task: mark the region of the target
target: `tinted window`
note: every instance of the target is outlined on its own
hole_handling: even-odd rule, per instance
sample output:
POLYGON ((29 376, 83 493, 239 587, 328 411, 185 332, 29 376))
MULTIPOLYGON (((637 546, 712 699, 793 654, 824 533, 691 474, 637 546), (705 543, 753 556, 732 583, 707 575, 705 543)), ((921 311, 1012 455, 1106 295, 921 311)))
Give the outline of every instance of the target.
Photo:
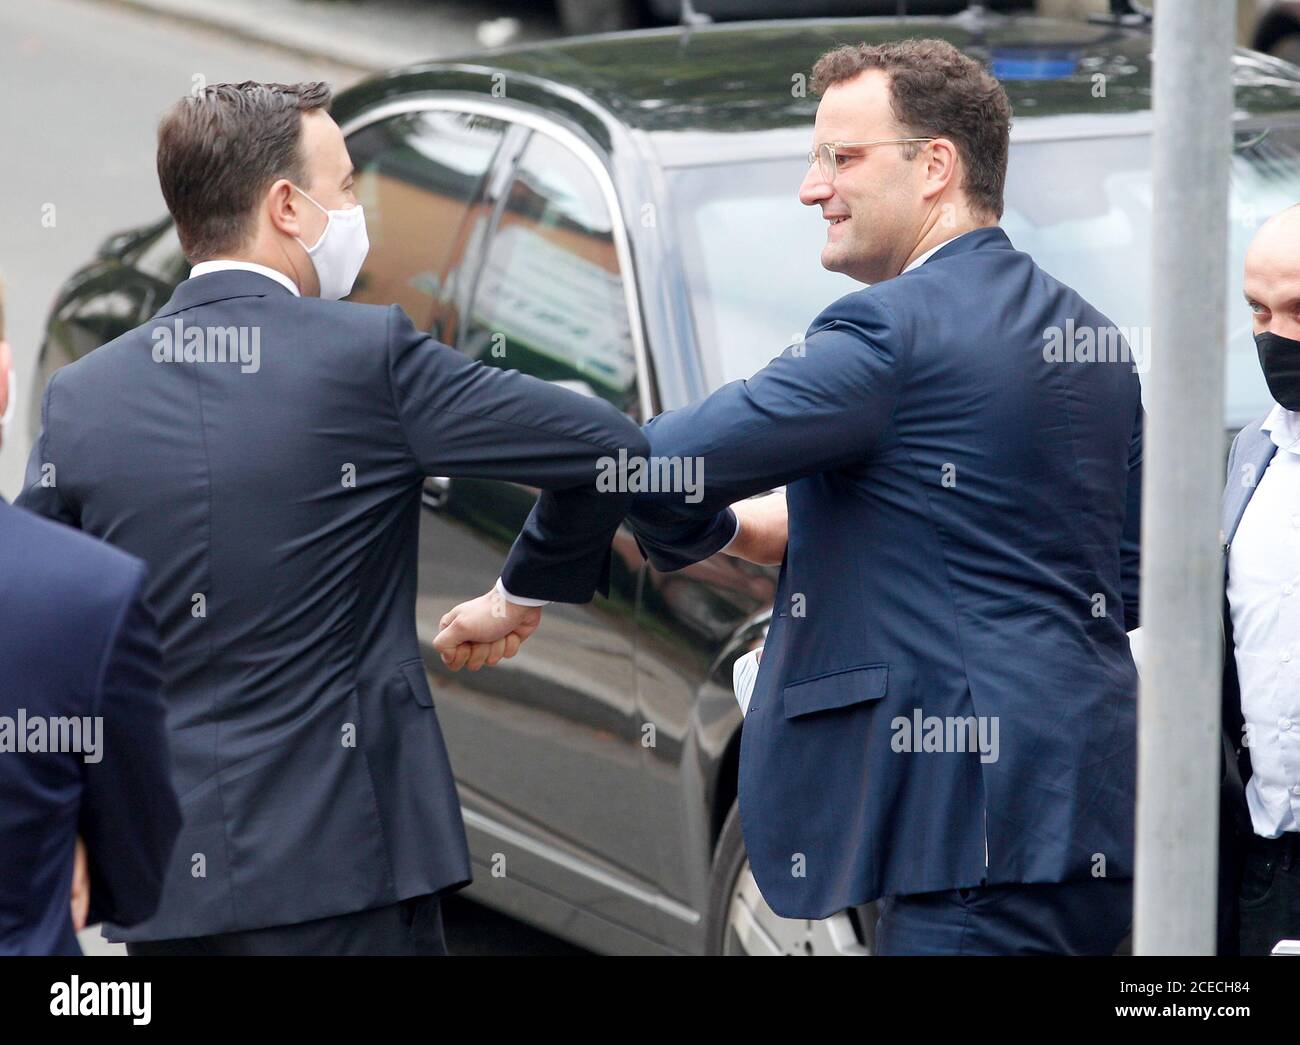
MULTIPOLYGON (((164 228, 145 244, 133 261, 133 267, 139 272, 157 281, 168 290, 189 277, 190 266, 182 251, 174 225, 169 222, 164 228)), ((166 300, 166 291, 156 303, 159 308, 166 300)))
POLYGON ((570 150, 538 132, 525 148, 479 280, 461 349, 493 366, 518 369, 543 379, 579 382, 630 415, 637 415, 636 369, 628 313, 609 212, 596 178, 570 150))
MULTIPOLYGON (((683 202, 676 215, 698 341, 712 384, 750 376, 786 347, 833 300, 862 287, 847 277, 823 269, 818 258, 827 233, 819 209, 801 206, 796 194, 807 165, 801 158, 721 166, 682 168, 670 172, 671 199, 683 202)), ((1015 247, 1030 254, 1045 270, 1073 288, 1122 328, 1150 327, 1151 139, 1143 136, 1014 143, 1010 155, 1002 225, 1015 247)), ((1300 128, 1279 125, 1270 130, 1238 133, 1232 161, 1227 278, 1226 426, 1234 429, 1266 413, 1272 403, 1261 375, 1241 287, 1245 249, 1262 221, 1300 198, 1300 128)))
POLYGON ((475 237, 481 237, 489 216, 482 198, 483 185, 505 128, 499 121, 461 113, 428 111, 395 116, 362 128, 349 137, 348 146, 356 171, 356 194, 365 209, 370 251, 350 300, 358 302, 402 305, 417 326, 449 342, 456 335, 455 292, 463 261, 475 237))

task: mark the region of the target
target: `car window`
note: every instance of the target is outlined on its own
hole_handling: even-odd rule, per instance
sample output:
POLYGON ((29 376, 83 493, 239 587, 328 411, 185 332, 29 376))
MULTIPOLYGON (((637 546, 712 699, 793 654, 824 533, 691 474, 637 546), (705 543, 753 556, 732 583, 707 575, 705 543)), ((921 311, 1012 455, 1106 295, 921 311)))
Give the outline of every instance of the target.
MULTIPOLYGON (((174 225, 168 222, 152 239, 145 244, 133 261, 133 268, 169 288, 189 278, 190 266, 182 251, 174 225)), ((155 303, 160 306, 165 302, 165 297, 155 303)))
POLYGON ((471 246, 487 227, 489 210, 483 199, 483 186, 505 129, 499 120, 445 110, 404 113, 367 125, 348 136, 348 147, 356 171, 355 192, 365 211, 370 250, 349 301, 401 305, 418 327, 449 343, 456 336, 455 289, 471 246))
MULTIPOLYGON (((796 194, 807 160, 791 159, 722 166, 680 168, 670 171, 670 198, 683 203, 675 213, 700 351, 711 385, 750 376, 791 343, 829 303, 861 287, 845 276, 824 270, 818 260, 826 229, 820 213, 799 203, 796 194)), ((1046 271, 1072 287, 1122 329, 1150 342, 1151 138, 1142 135, 1070 141, 1023 142, 1011 145, 1002 225, 1015 247, 1030 254, 1046 271)), ((1225 426, 1233 430, 1266 413, 1272 404, 1259 368, 1249 312, 1241 294, 1245 250, 1262 221, 1300 198, 1300 128, 1280 124, 1266 130, 1238 131, 1231 165, 1229 244, 1225 260, 1227 321, 1225 426)))
MULTIPOLYGON (((1006 211, 1002 223, 1014 245, 1032 255, 1045 270, 1076 289, 1121 328, 1150 343, 1152 312, 1150 279, 1152 230, 1151 139, 1144 136, 1090 140, 1083 144, 1042 142, 1013 147, 1007 182, 1006 211), (1062 165, 1061 155, 1069 147, 1070 164, 1062 165)), ((1268 130, 1237 133, 1230 169, 1228 244, 1224 264, 1226 304, 1226 350, 1225 427, 1234 430, 1263 415, 1273 404, 1260 370, 1252 330, 1252 315, 1241 294, 1245 253, 1255 233, 1266 219, 1300 199, 1300 128, 1280 126, 1268 130)))
POLYGON ((570 149, 544 134, 534 132, 524 149, 477 284, 465 333, 458 347, 489 365, 520 370, 545 380, 569 382, 571 387, 600 396, 632 416, 637 416, 637 374, 623 281, 614 240, 612 218, 596 177, 570 149))

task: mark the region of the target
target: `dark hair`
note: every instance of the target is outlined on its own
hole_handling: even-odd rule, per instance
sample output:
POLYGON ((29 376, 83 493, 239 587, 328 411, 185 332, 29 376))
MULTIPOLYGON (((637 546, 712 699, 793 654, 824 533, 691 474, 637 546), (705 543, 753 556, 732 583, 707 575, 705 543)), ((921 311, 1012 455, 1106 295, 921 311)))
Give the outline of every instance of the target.
POLYGON ((319 109, 328 111, 332 93, 327 83, 316 82, 288 85, 247 81, 239 84, 214 84, 178 101, 164 114, 158 129, 157 168, 161 189, 187 259, 193 263, 238 249, 248 238, 256 200, 276 179, 287 178, 301 185, 306 175, 300 148, 301 114, 319 109))
MULTIPOLYGON (((1001 218, 1009 142, 1011 106, 1003 87, 982 65, 943 39, 910 39, 875 45, 845 45, 825 53, 812 68, 812 87, 819 95, 830 86, 852 79, 867 70, 878 69, 888 74, 892 114, 908 136, 936 136, 952 140, 965 166, 964 192, 973 209, 996 218, 1001 218)), ((920 145, 903 146, 908 159, 917 155, 920 145)))

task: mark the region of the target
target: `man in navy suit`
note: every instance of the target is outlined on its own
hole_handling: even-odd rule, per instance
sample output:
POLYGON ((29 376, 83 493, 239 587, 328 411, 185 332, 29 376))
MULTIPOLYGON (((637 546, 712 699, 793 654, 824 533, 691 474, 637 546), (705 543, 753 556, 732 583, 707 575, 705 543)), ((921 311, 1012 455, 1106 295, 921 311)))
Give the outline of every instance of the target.
POLYGON ((1300 554, 1296 531, 1300 528, 1300 265, 1295 248, 1300 232, 1300 207, 1291 207, 1263 224, 1246 254, 1243 290, 1251 312, 1261 367, 1275 404, 1265 417, 1245 427, 1234 440, 1229 457, 1223 504, 1223 527, 1225 583, 1224 720, 1225 771, 1221 796, 1222 837, 1221 858, 1220 951, 1267 955, 1280 939, 1300 939, 1300 602, 1300 554))
MULTIPOLYGON (((145 569, 137 559, 0 501, 0 954, 80 954, 75 932, 85 924, 108 919, 128 926, 151 916, 158 905, 164 866, 179 828, 179 810, 169 777, 156 626, 144 599, 145 569)), ((9 346, 0 339, 0 416, 4 416, 10 389, 9 346)))
POLYGON ((698 458, 704 480, 699 503, 671 494, 637 493, 631 519, 654 566, 677 569, 722 549, 762 562, 779 549, 785 515, 751 496, 785 484, 789 539, 771 625, 742 735, 738 802, 748 857, 764 898, 780 916, 812 919, 883 897, 877 940, 881 953, 1112 953, 1130 926, 1135 780, 1136 675, 1126 633, 1137 625, 1141 419, 1138 365, 1108 319, 1014 248, 1000 228, 1011 108, 999 84, 972 60, 940 40, 832 50, 812 71, 821 101, 801 202, 820 209, 829 226, 821 264, 870 285, 826 307, 800 341, 752 377, 648 424, 652 460, 698 458))
POLYGON ((353 169, 342 135, 329 114, 326 84, 214 85, 172 107, 159 128, 158 176, 192 271, 154 318, 54 375, 45 393, 42 436, 32 452, 23 503, 142 557, 151 567, 150 598, 159 615, 174 772, 185 818, 157 914, 139 927, 111 931, 136 954, 443 953, 439 895, 468 883, 471 872, 458 797, 416 638, 415 603, 421 488, 426 475, 503 479, 541 488, 539 509, 519 537, 496 590, 483 598, 517 634, 466 655, 471 669, 511 654, 537 614, 528 601, 587 601, 608 585, 610 543, 631 497, 595 489, 603 457, 647 451, 641 430, 610 404, 470 360, 419 331, 400 308, 343 303, 368 251, 364 215, 353 194, 353 169))

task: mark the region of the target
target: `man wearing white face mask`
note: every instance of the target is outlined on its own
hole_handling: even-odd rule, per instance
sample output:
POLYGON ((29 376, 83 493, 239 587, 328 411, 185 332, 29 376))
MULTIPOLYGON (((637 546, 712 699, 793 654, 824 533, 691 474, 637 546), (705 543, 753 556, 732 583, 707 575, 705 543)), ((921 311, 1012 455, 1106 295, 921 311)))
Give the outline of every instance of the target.
POLYGON ((142 954, 437 953, 444 951, 438 895, 468 883, 471 872, 457 794, 416 640, 416 554, 422 483, 427 474, 498 479, 541 488, 540 510, 518 539, 502 573, 500 604, 516 633, 468 653, 470 669, 511 656, 536 623, 541 601, 584 602, 607 590, 610 542, 631 496, 597 491, 601 459, 648 452, 639 428, 607 403, 471 360, 416 330, 401 308, 345 302, 368 252, 364 213, 353 193, 353 169, 342 135, 329 114, 326 84, 214 85, 170 108, 159 128, 158 173, 192 275, 151 320, 54 375, 45 393, 42 436, 33 450, 21 503, 131 551, 150 565, 150 599, 159 619, 174 780, 185 818, 156 915, 138 927, 106 926, 106 934, 142 954))
POLYGON ((7 401, 3 411, 0 411, 0 440, 2 440, 5 428, 12 420, 17 399, 17 387, 16 374, 11 365, 11 350, 7 342, 0 340, 0 373, 8 373, 3 383, 7 401))

